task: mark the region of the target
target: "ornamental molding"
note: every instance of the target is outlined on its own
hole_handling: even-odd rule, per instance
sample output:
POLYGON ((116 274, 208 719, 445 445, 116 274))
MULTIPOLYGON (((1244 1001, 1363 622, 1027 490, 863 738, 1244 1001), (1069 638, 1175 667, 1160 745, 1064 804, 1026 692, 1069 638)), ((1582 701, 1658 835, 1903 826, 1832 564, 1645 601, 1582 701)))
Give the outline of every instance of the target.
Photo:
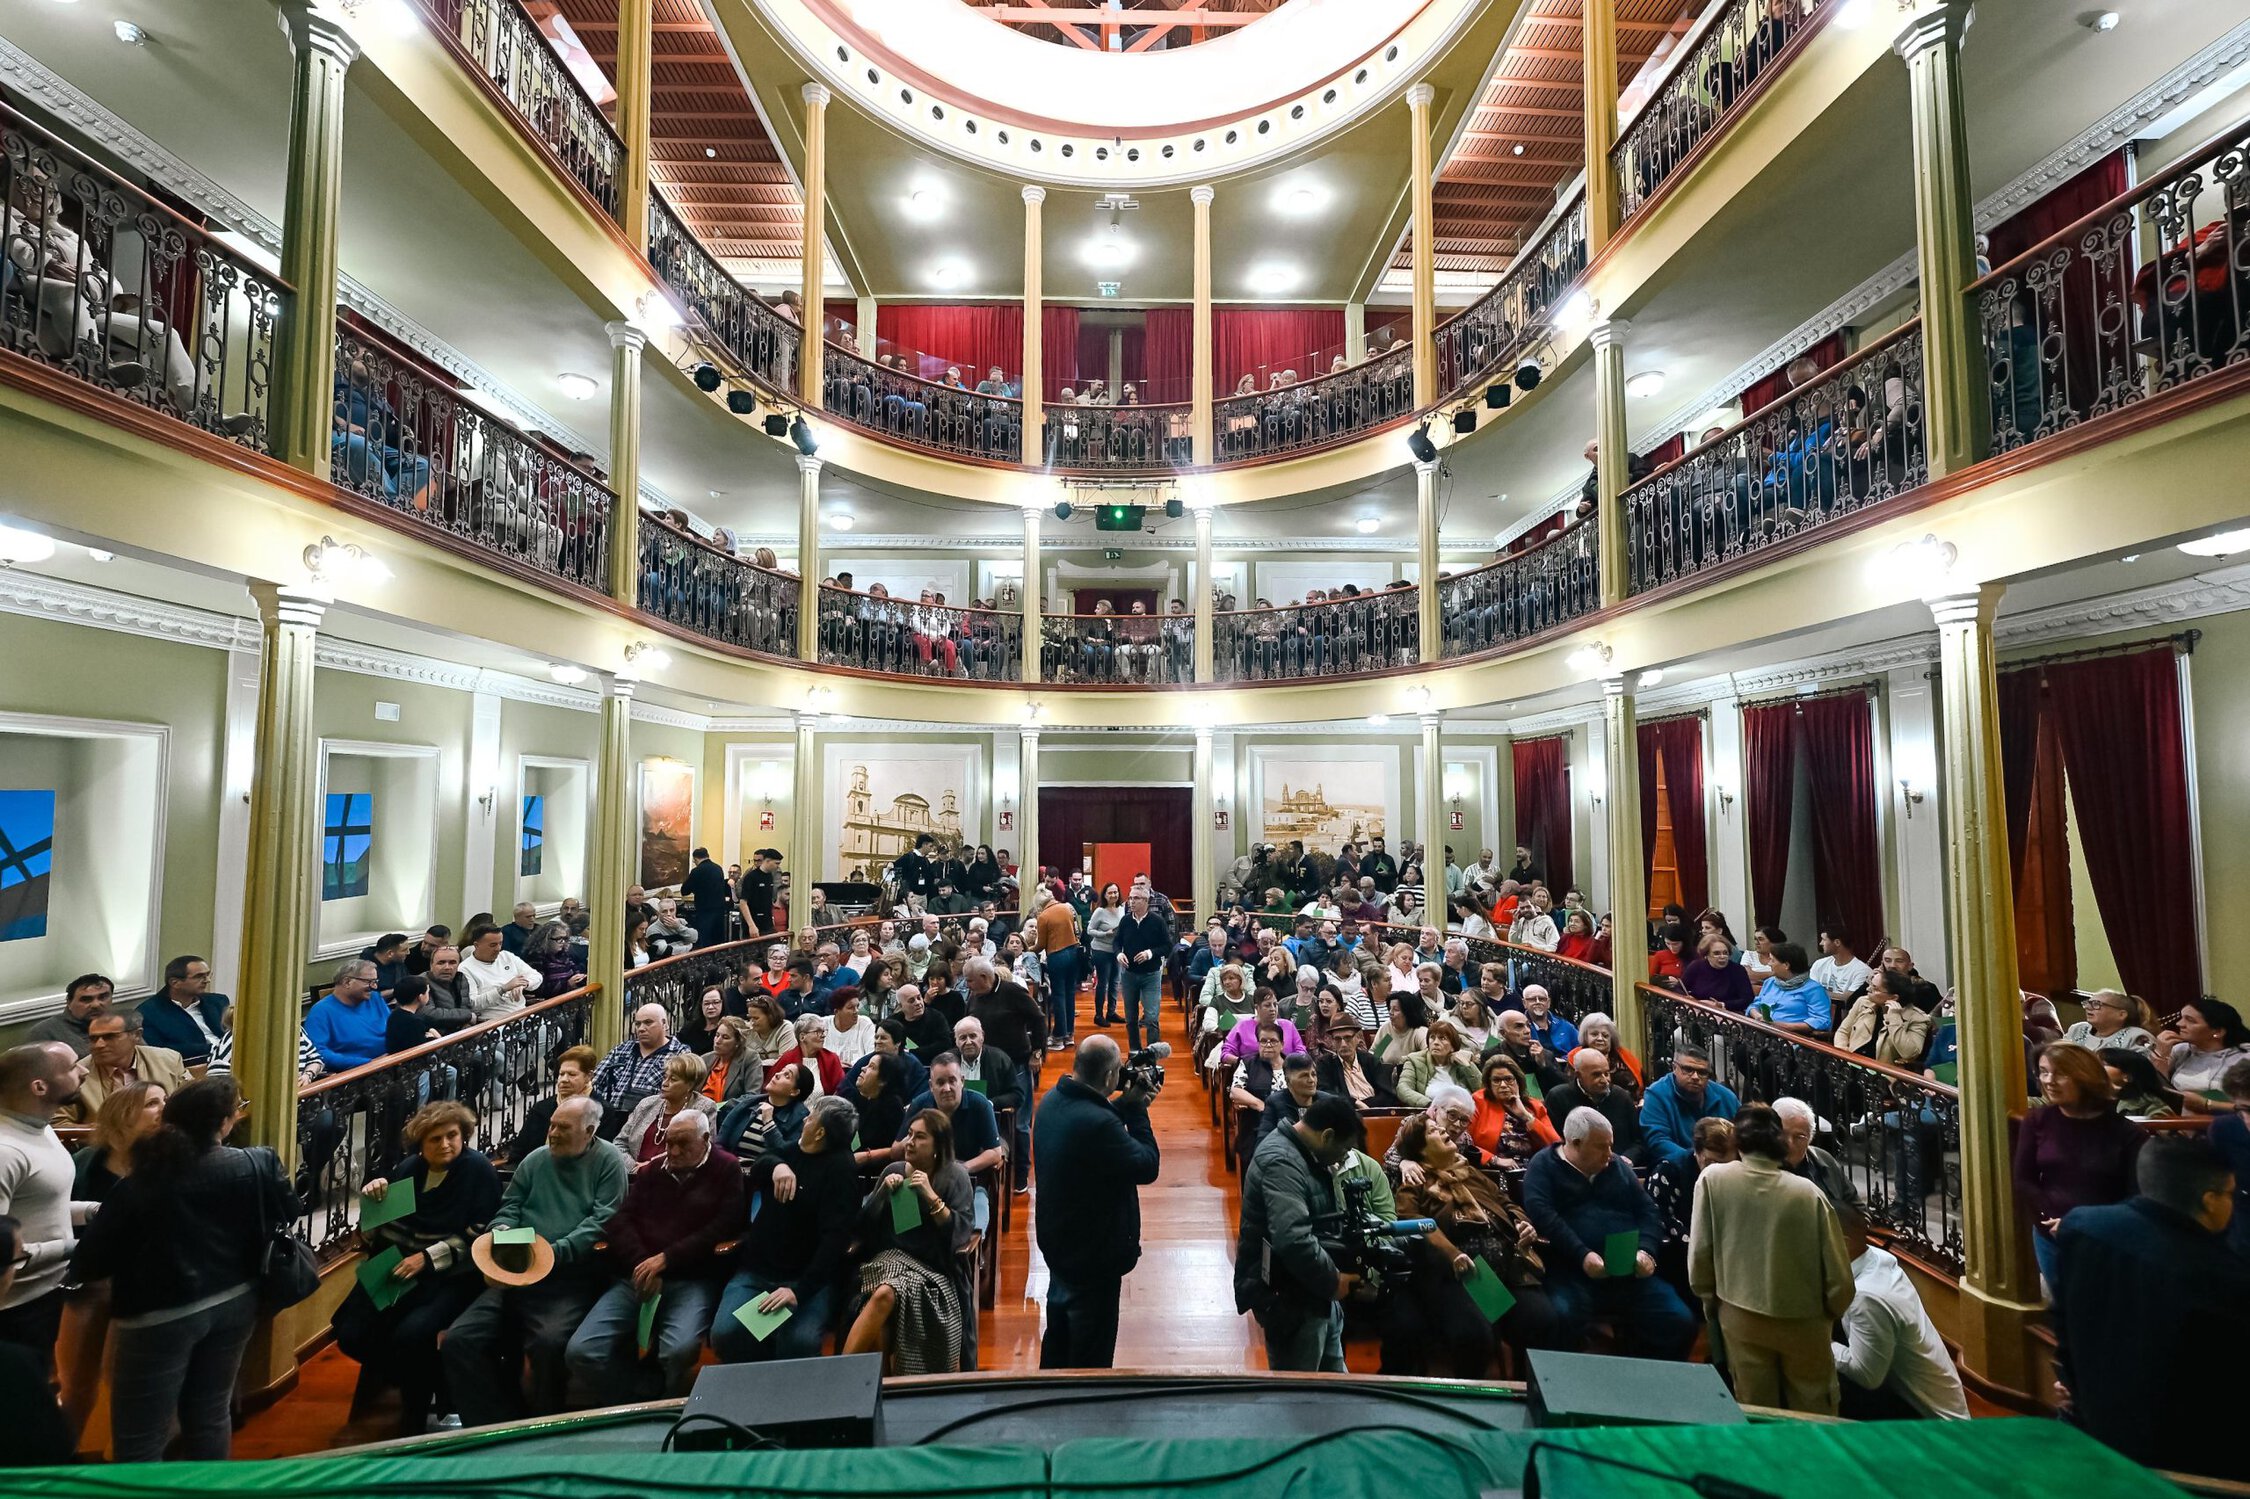
POLYGON ((2002 615, 1993 626, 1996 645, 2012 647, 2067 641, 2181 623, 2205 617, 2250 609, 2250 563, 2149 587, 2089 600, 2028 610, 2019 615, 2002 615))
MULTIPOLYGON (((912 534, 825 533, 821 550, 824 561, 828 556, 859 557, 870 551, 975 553, 979 557, 1021 558, 1021 538, 983 537, 969 539, 912 534)), ((1243 555, 1294 554, 1394 555, 1412 557, 1418 552, 1414 540, 1381 537, 1229 538, 1215 537, 1213 547, 1223 560, 1243 555)), ((1115 543, 1131 551, 1194 554, 1193 536, 1144 535, 1115 543)), ((735 532, 737 552, 748 553, 763 545, 784 556, 793 556, 799 540, 794 533, 747 533, 735 532)), ((1445 560, 1485 562, 1486 543, 1441 537, 1440 550, 1445 560)), ((1043 556, 1052 561, 1058 553, 1086 550, 1073 539, 1068 545, 1043 532, 1040 543, 1043 556)), ((1100 540, 1086 545, 1110 545, 1100 540)))
POLYGON ((636 695, 631 702, 631 718, 633 722, 682 729, 700 733, 709 731, 715 721, 708 715, 669 708, 645 701, 636 695))
POLYGON ((259 650, 259 627, 254 620, 105 590, 12 569, 0 569, 0 611, 30 617, 41 617, 130 635, 224 650, 259 650))

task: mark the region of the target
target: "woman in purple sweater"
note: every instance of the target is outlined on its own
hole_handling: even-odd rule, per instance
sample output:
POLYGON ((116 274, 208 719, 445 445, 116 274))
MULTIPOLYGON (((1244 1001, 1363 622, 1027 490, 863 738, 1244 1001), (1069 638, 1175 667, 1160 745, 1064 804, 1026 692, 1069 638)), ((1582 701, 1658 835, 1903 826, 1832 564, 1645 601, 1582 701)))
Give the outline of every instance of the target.
POLYGON ((1731 942, 1717 931, 1704 936, 1698 948, 1698 956, 1688 963, 1682 973, 1682 987, 1692 997, 1720 1005, 1737 1014, 1746 1013, 1754 997, 1754 989, 1747 972, 1736 959, 1731 942))
POLYGON ((2112 1086, 2096 1053, 2066 1042, 2053 1042, 2039 1053, 2038 1080, 2045 1105, 2023 1117, 2014 1150, 2013 1172, 2017 1193, 2034 1215, 2034 1248, 2042 1276, 2053 1285, 2057 1254, 2055 1235, 2063 1216, 2076 1207, 2118 1203, 2134 1195, 2137 1156, 2148 1135, 2141 1126, 2114 1111, 2112 1086))

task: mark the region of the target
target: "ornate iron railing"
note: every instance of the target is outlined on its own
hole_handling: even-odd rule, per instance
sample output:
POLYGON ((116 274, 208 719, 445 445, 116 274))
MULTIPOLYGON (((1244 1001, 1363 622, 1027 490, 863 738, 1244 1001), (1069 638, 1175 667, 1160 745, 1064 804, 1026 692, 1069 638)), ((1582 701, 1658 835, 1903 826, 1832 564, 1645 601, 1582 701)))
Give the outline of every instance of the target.
POLYGON ((517 0, 418 0, 442 36, 455 45, 507 101, 528 133, 613 220, 620 213, 619 178, 624 165, 625 147, 604 116, 517 0))
MULTIPOLYGON (((675 1035, 697 1014, 702 995, 710 988, 728 985, 746 964, 762 969, 765 952, 778 942, 790 947, 793 953, 807 950, 794 934, 788 937, 773 935, 749 938, 703 948, 634 968, 625 976, 625 1013, 629 1015, 643 1005, 654 1002, 666 1006, 675 1035)), ((814 927, 817 942, 833 939, 848 945, 851 933, 865 929, 872 937, 882 925, 881 917, 866 917, 814 927)))
POLYGON ((1891 499, 1924 484, 1929 476, 1924 424, 1922 329, 1918 318, 1799 387, 1624 491, 1629 591, 1638 594, 1712 569, 1891 499))
POLYGON ((1525 551, 1467 573, 1442 578, 1438 582, 1443 633, 1443 659, 1466 657, 1518 643, 1596 611, 1599 606, 1598 527, 1581 522, 1525 551))
POLYGON ((1790 43, 1814 29, 1834 0, 1723 0, 1708 11, 1674 55, 1674 65, 1612 147, 1611 161, 1617 177, 1622 216, 1629 218, 1642 208, 1707 139, 1719 133, 1734 114, 1795 55, 1790 43))
POLYGON ((1436 328, 1437 387, 1442 399, 1454 399, 1505 370, 1506 361, 1532 348, 1571 285, 1583 274, 1587 264, 1585 201, 1581 192, 1514 261, 1489 293, 1436 328))
POLYGON ((891 598, 886 594, 823 586, 820 590, 820 662, 902 676, 932 676, 988 682, 1010 682, 1021 678, 1022 613, 891 598))
POLYGON ((332 483, 390 508, 475 551, 497 556, 544 575, 605 592, 608 584, 607 535, 616 496, 591 473, 541 448, 512 427, 461 398, 451 383, 426 372, 423 366, 363 329, 340 323, 337 330, 334 418, 330 466, 332 483))
POLYGON ((1050 468, 1120 472, 1168 471, 1188 467, 1192 461, 1192 409, 1189 402, 1145 405, 1097 406, 1056 405, 1043 411, 1045 465, 1050 468))
POLYGON ((863 357, 832 342, 823 349, 823 407, 830 415, 893 442, 948 456, 1011 464, 1021 461, 1023 404, 1018 398, 978 394, 974 390, 933 383, 863 357))
POLYGON ((1214 675, 1220 682, 1265 682, 1354 675, 1412 666, 1419 660, 1418 588, 1396 586, 1286 606, 1227 611, 1214 614, 1214 675))
POLYGON ((1974 284, 1990 377, 1994 452, 2005 452, 2250 359, 2250 120, 2232 126, 2154 177, 2028 249, 1974 284))
MULTIPOLYGON (((1483 938, 1462 938, 1451 932, 1446 939, 1466 942, 1472 973, 1495 961, 1510 967, 1511 987, 1518 990, 1535 983, 1547 989, 1557 1013, 1574 1022, 1593 1012, 1611 1013, 1612 978, 1607 970, 1534 948, 1483 938)), ((1362 923, 1363 940, 1386 948, 1397 942, 1416 945, 1423 927, 1387 922, 1362 923)), ((1286 935, 1294 923, 1294 916, 1257 913, 1252 919, 1256 925, 1272 928, 1286 935)), ((1441 913, 1433 912, 1432 926, 1444 933, 1441 913)))
POLYGON ((1284 374, 1284 384, 1261 391, 1226 396, 1217 402, 1213 413, 1216 462, 1223 465, 1260 462, 1335 445, 1413 415, 1413 345, 1404 342, 1388 352, 1337 372, 1300 382, 1284 374))
POLYGON ((1041 616, 1041 680, 1045 682, 1150 687, 1181 685, 1193 681, 1194 643, 1192 616, 1185 614, 1045 614, 1041 616))
POLYGON ((312 1083, 298 1091, 297 1129, 306 1211, 298 1227, 324 1263, 339 1259, 354 1248, 361 1186, 391 1170, 403 1154, 399 1129, 417 1108, 436 1100, 459 1100, 476 1115, 475 1147, 491 1153, 520 1129, 531 1106, 550 1092, 554 1057, 584 1038, 597 985, 534 1003, 519 1012, 470 1026, 442 1039, 312 1083))
POLYGON ((647 514, 640 517, 638 606, 642 611, 716 641, 763 654, 790 659, 796 658, 800 584, 797 578, 738 557, 716 545, 647 514))
POLYGON ((753 378, 777 393, 794 397, 802 331, 799 325, 749 289, 737 282, 682 224, 666 202, 651 189, 649 261, 659 278, 739 374, 753 378))
POLYGON ((272 356, 277 324, 289 312, 290 288, 176 213, 5 105, 0 105, 0 346, 95 387, 259 451, 268 451, 272 356))

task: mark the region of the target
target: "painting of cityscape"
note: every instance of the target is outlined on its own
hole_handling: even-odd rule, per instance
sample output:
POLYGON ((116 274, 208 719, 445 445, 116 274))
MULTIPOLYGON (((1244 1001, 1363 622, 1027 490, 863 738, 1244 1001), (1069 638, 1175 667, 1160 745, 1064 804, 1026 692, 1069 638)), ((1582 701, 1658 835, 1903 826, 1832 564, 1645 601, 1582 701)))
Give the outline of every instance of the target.
POLYGON ((924 832, 953 845, 975 834, 973 794, 977 769, 973 750, 936 747, 897 759, 870 752, 868 745, 832 746, 827 770, 829 807, 837 809, 824 874, 830 880, 873 881, 924 832))
POLYGON ((43 938, 47 932, 57 794, 51 790, 0 790, 0 942, 43 938))
POLYGON ((1275 756, 1263 761, 1261 841, 1284 845, 1293 840, 1332 852, 1349 843, 1389 833, 1395 798, 1395 756, 1386 778, 1384 766, 1371 761, 1305 760, 1275 756))

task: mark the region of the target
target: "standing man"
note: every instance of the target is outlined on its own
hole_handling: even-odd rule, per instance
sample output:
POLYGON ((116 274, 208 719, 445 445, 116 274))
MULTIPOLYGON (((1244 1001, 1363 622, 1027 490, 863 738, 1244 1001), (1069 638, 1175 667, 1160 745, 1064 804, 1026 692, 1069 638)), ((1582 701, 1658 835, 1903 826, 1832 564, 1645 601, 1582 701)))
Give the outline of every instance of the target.
POLYGON ((175 1051, 198 1076, 209 1063, 212 1050, 223 1034, 222 1017, 229 1004, 228 996, 210 993, 211 969, 207 961, 199 956, 179 956, 166 963, 164 992, 143 1002, 141 1012, 148 1043, 175 1051))
POLYGON ((748 936, 772 935, 776 930, 774 912, 778 897, 776 876, 782 857, 779 851, 771 848, 761 848, 754 854, 751 868, 741 877, 737 904, 748 936))
POLYGON ((1036 1240, 1050 1272, 1046 1330, 1040 1351, 1042 1368, 1110 1368, 1114 1362, 1122 1281, 1141 1255, 1138 1187, 1156 1182, 1161 1158, 1146 1110, 1153 1094, 1137 1081, 1118 1093, 1123 1059, 1115 1042, 1097 1034, 1079 1043, 1071 1075, 1058 1081, 1039 1106, 1033 1141, 1043 1186, 1036 1202, 1036 1240))
POLYGON ((1237 1310, 1254 1315, 1263 1333, 1271 1370, 1298 1372, 1344 1372, 1341 1301, 1351 1293, 1357 1277, 1336 1267, 1313 1230, 1314 1218, 1335 1210, 1334 1172, 1350 1154, 1359 1129, 1356 1110, 1348 1097, 1317 1093, 1292 1123, 1269 1130, 1259 1141, 1245 1174, 1234 1280, 1237 1310))
POLYGON ((107 1010, 114 991, 114 983, 104 975, 89 973, 73 979, 67 986, 63 1011, 37 1023, 25 1033, 24 1043, 61 1042, 70 1046, 76 1055, 84 1058, 91 1049, 90 1031, 92 1021, 107 1010))
POLYGON ((733 900, 725 872, 710 856, 707 846, 692 849, 690 870, 682 884, 682 892, 689 904, 688 919, 695 932, 694 946, 701 948, 722 944, 729 939, 733 900))
POLYGON ((18 1221, 20 1236, 15 1277, 0 1295, 0 1341, 27 1349, 37 1361, 43 1378, 52 1378, 54 1350, 64 1303, 63 1283, 72 1259, 74 1229, 89 1219, 98 1204, 73 1202, 75 1175, 71 1156, 47 1121, 59 1110, 71 1106, 77 1099, 85 1067, 66 1043, 48 1042, 15 1047, 0 1055, 0 1213, 18 1221))
MULTIPOLYGON (((1040 889, 1033 897, 1035 945, 1042 954, 1048 976, 1054 1023, 1049 1049, 1068 1049, 1074 1040, 1076 997, 1085 975, 1080 970, 1079 922, 1070 903, 1056 899, 1050 890, 1040 889)), ((995 1044, 1001 1044, 1001 1038, 995 1035, 995 1044)))
MULTIPOLYGON (((1052 1044, 1048 1037, 1047 1018, 1022 985, 1001 977, 991 960, 971 957, 963 966, 963 984, 970 999, 963 1021, 973 1018, 981 1023, 983 1036, 994 1052, 1007 1056, 1017 1073, 1007 1090, 1027 1104, 1035 1100, 1039 1061, 1052 1044)), ((1028 1184, 1031 1121, 1029 1107, 1019 1108, 1014 1123, 1014 1191, 1025 1191, 1028 1184)), ((1068 907, 1056 901, 1045 909, 1063 909, 1067 917, 1068 907)), ((1075 945, 1068 950, 1074 959, 1075 945)))
POLYGON ((1363 880, 1372 877, 1373 887, 1388 896, 1396 890, 1399 882, 1399 864, 1386 850, 1384 836, 1376 835, 1371 838, 1371 849, 1359 862, 1360 873, 1363 880))
POLYGON ((1151 910, 1151 899, 1146 887, 1137 884, 1127 903, 1127 916, 1119 924, 1114 940, 1115 960, 1123 967, 1121 990, 1128 1034, 1127 1045, 1130 1051, 1141 1050, 1144 1012, 1152 1040, 1161 1026, 1162 973, 1173 943, 1169 923, 1151 910))

